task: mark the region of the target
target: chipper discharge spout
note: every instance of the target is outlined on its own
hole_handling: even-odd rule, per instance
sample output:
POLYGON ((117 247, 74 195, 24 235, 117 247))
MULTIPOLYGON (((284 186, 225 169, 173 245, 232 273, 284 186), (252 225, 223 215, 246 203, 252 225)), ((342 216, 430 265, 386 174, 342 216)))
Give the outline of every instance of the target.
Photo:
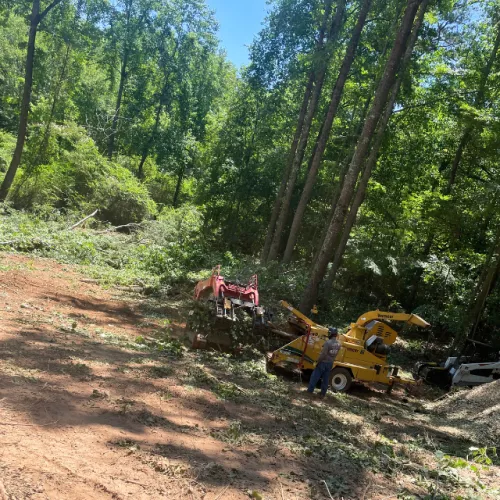
MULTIPOLYGON (((341 348, 335 360, 330 378, 330 385, 335 392, 347 392, 354 380, 387 384, 389 393, 395 383, 410 384, 416 383, 413 379, 403 377, 399 375, 399 367, 389 364, 387 357, 390 351, 390 346, 396 341, 398 334, 384 322, 391 321, 403 322, 422 327, 430 326, 426 321, 414 314, 384 312, 376 310, 366 313, 360 316, 356 322, 351 324, 348 333, 338 336, 341 348)), ((306 326, 305 334, 277 350, 272 355, 269 362, 270 366, 278 366, 294 370, 298 369, 307 374, 313 370, 324 343, 328 337, 328 328, 314 322, 285 302, 281 302, 288 310, 306 326)))

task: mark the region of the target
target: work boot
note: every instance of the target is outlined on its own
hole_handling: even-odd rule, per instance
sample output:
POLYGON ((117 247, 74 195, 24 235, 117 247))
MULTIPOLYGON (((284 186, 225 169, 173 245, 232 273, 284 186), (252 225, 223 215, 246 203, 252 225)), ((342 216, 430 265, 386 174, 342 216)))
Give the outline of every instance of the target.
POLYGON ((326 395, 324 394, 320 394, 319 397, 319 399, 323 399, 321 400, 325 399, 326 395))

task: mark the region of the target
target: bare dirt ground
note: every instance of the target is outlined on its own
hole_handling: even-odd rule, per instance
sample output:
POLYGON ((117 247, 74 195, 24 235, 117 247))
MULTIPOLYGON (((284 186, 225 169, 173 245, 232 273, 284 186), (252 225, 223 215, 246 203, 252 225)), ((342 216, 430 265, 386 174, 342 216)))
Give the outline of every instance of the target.
MULTIPOLYGON (((387 499, 394 498, 425 498, 434 480, 417 479, 436 466, 434 450, 461 453, 471 444, 464 429, 449 425, 442 415, 437 422, 424 413, 414 412, 421 406, 416 399, 407 400, 401 389, 391 396, 361 387, 350 396, 329 396, 323 403, 305 398, 303 385, 291 380, 282 382, 285 393, 266 396, 266 389, 216 366, 200 365, 198 354, 189 352, 179 360, 137 345, 136 338, 154 334, 168 316, 172 322, 174 334, 182 335, 184 326, 174 303, 147 310, 143 300, 115 296, 116 292, 84 281, 77 269, 48 260, 0 253, 0 499, 120 499, 179 498, 215 500, 247 498, 292 499, 319 498, 387 499), (331 454, 322 461, 311 444, 316 429, 333 422, 339 447, 323 440, 319 443, 331 454), (239 391, 239 399, 223 398, 225 376, 237 382, 226 389, 239 391), (330 495, 322 481, 329 479, 330 495), (301 434, 300 447, 294 439, 301 434), (404 458, 396 463, 394 455, 404 458)), ((484 491, 476 498, 494 498, 487 492, 500 482, 499 467, 492 466, 480 473, 484 491)), ((461 482, 449 486, 451 491, 465 488, 461 482)), ((473 473, 464 476, 475 482, 473 473)))

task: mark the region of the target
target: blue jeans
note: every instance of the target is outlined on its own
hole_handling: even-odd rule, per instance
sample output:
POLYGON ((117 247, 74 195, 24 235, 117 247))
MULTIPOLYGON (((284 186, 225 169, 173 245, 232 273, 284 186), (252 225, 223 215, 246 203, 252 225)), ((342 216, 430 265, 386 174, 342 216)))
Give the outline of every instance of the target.
POLYGON ((333 367, 333 362, 322 362, 317 364, 311 376, 308 388, 308 392, 313 393, 316 386, 319 380, 321 379, 321 393, 323 396, 326 395, 329 383, 330 373, 333 367))

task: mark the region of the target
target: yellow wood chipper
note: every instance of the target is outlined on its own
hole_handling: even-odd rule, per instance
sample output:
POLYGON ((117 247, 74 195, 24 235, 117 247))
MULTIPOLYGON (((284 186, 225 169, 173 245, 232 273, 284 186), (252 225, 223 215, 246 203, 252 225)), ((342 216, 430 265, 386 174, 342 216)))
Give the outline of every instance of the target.
MULTIPOLYGON (((416 383, 413 379, 403 377, 399 375, 399 367, 388 364, 387 357, 391 345, 396 341, 398 334, 384 322, 403 322, 422 327, 430 327, 429 323, 414 314, 383 312, 377 310, 368 312, 360 316, 356 322, 351 324, 348 333, 338 335, 341 348, 335 360, 330 378, 330 384, 333 391, 338 392, 347 392, 354 380, 365 382, 375 382, 387 385, 390 393, 395 383, 408 384, 416 383)), ((296 339, 275 351, 269 359, 269 366, 297 370, 304 372, 313 370, 324 343, 328 338, 328 328, 316 323, 286 302, 282 300, 281 304, 293 314, 305 333, 296 339)))

